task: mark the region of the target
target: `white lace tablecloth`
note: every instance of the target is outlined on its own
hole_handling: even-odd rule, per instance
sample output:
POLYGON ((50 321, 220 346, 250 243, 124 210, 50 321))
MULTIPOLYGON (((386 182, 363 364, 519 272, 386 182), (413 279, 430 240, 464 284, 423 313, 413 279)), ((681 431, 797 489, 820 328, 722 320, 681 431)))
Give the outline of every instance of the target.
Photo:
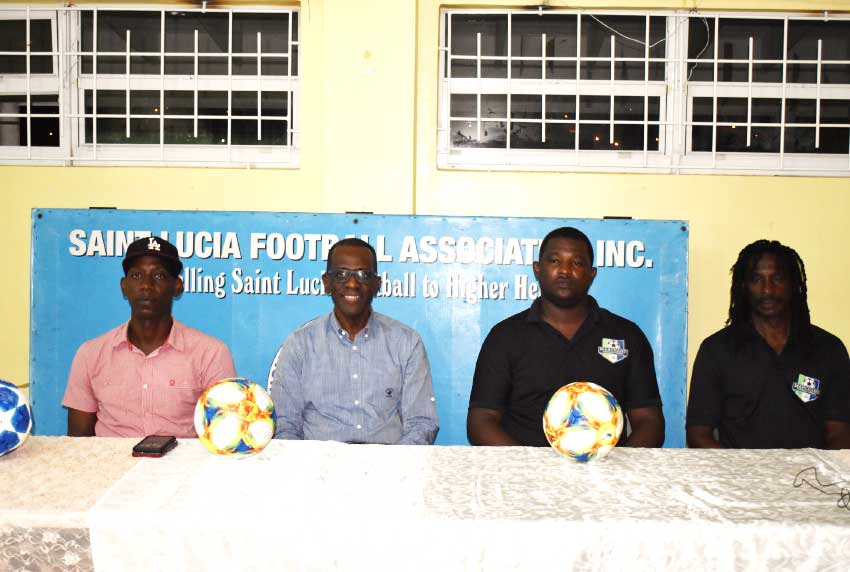
POLYGON ((850 559, 850 511, 839 506, 840 497, 793 485, 797 473, 813 466, 824 483, 850 478, 850 457, 847 452, 797 451, 616 450, 602 463, 578 465, 545 448, 396 447, 276 441, 258 456, 244 459, 215 458, 190 439, 163 459, 144 459, 111 488, 89 513, 95 568, 111 570, 446 570, 848 570, 850 559))
POLYGON ((0 458, 0 563, 0 571, 89 571, 93 569, 87 520, 88 511, 105 492, 139 460, 130 456, 135 439, 44 437, 30 437, 18 450, 0 458))
POLYGON ((547 449, 509 448, 353 446, 334 443, 275 441, 258 456, 244 459, 217 458, 207 453, 196 440, 185 440, 163 459, 133 459, 129 452, 136 439, 82 439, 31 437, 22 448, 0 459, 0 570, 140 571, 211 570, 524 570, 535 568, 573 570, 849 570, 850 555, 850 516, 837 487, 792 486, 800 470, 813 483, 815 469, 823 484, 850 479, 850 451, 770 451, 616 450, 601 464, 577 465, 547 449))

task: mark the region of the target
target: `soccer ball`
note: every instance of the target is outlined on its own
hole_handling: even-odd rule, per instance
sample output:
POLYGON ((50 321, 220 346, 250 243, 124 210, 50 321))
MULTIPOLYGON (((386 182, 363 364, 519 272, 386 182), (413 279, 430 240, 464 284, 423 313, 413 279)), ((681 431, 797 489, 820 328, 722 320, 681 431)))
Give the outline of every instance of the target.
POLYGON ((623 415, 620 407, 613 395, 602 387, 593 383, 583 381, 571 383, 562 387, 551 397, 543 417, 543 426, 546 437, 551 446, 560 453, 579 462, 585 462, 603 458, 612 450, 618 441, 623 428, 623 415))
POLYGON ((14 384, 0 380, 0 456, 6 455, 21 446, 28 436, 32 426, 31 410, 23 394, 14 384))
POLYGON ((258 384, 243 378, 232 378, 219 381, 205 390, 201 395, 195 409, 194 422, 196 432, 200 440, 210 452, 220 455, 249 455, 261 451, 272 439, 275 429, 275 415, 273 402, 266 390, 258 384))

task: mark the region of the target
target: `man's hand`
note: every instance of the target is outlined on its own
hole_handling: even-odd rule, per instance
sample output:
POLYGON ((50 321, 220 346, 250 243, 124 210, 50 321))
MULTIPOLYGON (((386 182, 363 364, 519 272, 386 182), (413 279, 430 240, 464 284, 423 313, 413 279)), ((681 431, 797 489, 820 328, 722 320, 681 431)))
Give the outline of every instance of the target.
POLYGON ((688 426, 686 433, 687 446, 690 448, 722 448, 719 442, 714 437, 714 428, 709 426, 688 426))
POLYGON ((86 412, 70 408, 68 410, 68 425, 67 432, 68 436, 77 437, 90 437, 95 436, 95 425, 97 421, 97 414, 92 412, 86 412))
POLYGON ((627 439, 620 446, 633 447, 662 447, 665 437, 665 421, 660 407, 644 407, 632 409, 627 412, 629 423, 631 427, 631 433, 627 439))
POLYGON ((473 445, 498 446, 517 446, 521 444, 504 431, 501 424, 503 413, 498 410, 482 408, 470 408, 468 412, 467 421, 467 435, 469 442, 473 445))
POLYGON ((827 420, 824 427, 825 433, 825 441, 827 449, 850 449, 850 424, 841 421, 827 420))

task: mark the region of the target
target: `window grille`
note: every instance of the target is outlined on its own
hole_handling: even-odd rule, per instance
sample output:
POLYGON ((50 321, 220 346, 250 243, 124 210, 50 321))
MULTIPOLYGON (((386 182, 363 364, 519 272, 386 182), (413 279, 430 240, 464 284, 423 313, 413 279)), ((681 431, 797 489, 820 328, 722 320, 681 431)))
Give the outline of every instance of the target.
POLYGON ((170 7, 119 9, 83 6, 56 8, 28 6, 20 10, 0 10, 0 159, 4 162, 33 162, 67 164, 175 164, 297 166, 299 143, 297 112, 299 105, 298 72, 298 9, 218 9, 170 7))
POLYGON ((438 166, 446 168, 643 171, 651 172, 732 172, 849 175, 850 167, 850 18, 832 16, 713 14, 670 12, 594 12, 538 9, 534 10, 443 10, 440 40, 440 104, 438 134, 438 166))

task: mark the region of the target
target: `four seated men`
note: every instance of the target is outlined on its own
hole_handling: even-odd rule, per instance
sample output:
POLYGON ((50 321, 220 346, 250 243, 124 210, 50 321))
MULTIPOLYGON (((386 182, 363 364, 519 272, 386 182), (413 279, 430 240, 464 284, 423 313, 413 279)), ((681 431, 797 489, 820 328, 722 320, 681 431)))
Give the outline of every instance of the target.
MULTIPOLYGON (((744 248, 733 267, 728 326, 703 341, 694 364, 687 414, 687 440, 690 447, 785 448, 850 448, 850 360, 841 340, 810 323, 804 263, 795 251, 775 241, 760 240, 744 248)), ((572 381, 591 381, 608 389, 623 407, 630 429, 620 446, 659 447, 664 443, 665 425, 650 344, 637 325, 600 307, 588 291, 596 276, 591 241, 579 229, 564 227, 553 230, 542 241, 534 268, 541 295, 528 309, 495 325, 485 340, 477 360, 469 403, 467 434, 471 445, 547 446, 541 421, 548 399, 561 386, 572 381)), ((429 363, 422 340, 412 328, 372 310, 372 300, 381 285, 375 250, 363 240, 351 238, 338 241, 329 252, 323 284, 333 301, 333 311, 305 324, 287 337, 273 361, 267 381, 276 407, 277 438, 389 444, 433 444, 439 429, 429 363)), ((159 237, 135 240, 126 251, 121 289, 131 308, 130 321, 82 345, 74 358, 62 404, 67 407, 69 436, 140 436, 158 434, 193 437, 193 410, 200 393, 215 381, 236 375, 227 345, 171 318, 172 303, 183 291, 177 248, 159 237)))

